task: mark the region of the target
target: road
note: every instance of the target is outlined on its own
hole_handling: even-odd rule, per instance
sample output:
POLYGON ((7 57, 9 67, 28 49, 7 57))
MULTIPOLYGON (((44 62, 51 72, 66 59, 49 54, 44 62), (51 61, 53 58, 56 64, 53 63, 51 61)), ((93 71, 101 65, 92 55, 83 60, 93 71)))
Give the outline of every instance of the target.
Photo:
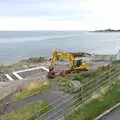
POLYGON ((48 101, 48 103, 55 107, 57 106, 58 107, 57 105, 61 104, 61 107, 64 107, 65 103, 66 101, 67 103, 67 99, 69 101, 71 97, 70 96, 70 95, 65 93, 58 90, 58 86, 59 85, 56 84, 52 85, 52 87, 42 92, 32 96, 28 97, 24 98, 26 99, 17 100, 19 101, 14 101, 3 107, 0 109, 5 113, 7 113, 18 108, 20 108, 29 103, 32 103, 38 100, 43 100, 48 101))
POLYGON ((107 115, 100 119, 101 120, 120 120, 120 107, 119 107, 107 115))
POLYGON ((60 104, 56 104, 55 108, 54 108, 48 112, 49 113, 44 114, 37 119, 38 120, 58 120, 61 115, 64 114, 65 110, 71 105, 71 99, 72 99, 69 95, 66 100, 66 98, 65 98, 60 102, 61 101, 57 102, 60 104))

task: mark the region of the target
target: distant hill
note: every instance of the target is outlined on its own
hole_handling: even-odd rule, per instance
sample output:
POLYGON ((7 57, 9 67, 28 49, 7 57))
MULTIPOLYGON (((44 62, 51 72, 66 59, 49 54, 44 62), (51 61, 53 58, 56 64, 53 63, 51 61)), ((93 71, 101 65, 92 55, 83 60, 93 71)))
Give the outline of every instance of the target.
POLYGON ((96 30, 92 32, 120 32, 120 29, 116 30, 112 29, 107 29, 103 30, 96 30))

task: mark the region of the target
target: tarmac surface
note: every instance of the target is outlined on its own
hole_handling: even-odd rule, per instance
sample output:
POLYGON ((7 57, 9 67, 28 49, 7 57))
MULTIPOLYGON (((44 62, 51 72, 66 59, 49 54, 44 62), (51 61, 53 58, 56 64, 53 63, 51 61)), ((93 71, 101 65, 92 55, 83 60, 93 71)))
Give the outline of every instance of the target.
POLYGON ((108 114, 99 120, 120 120, 120 107, 117 108, 113 111, 108 114))
POLYGON ((55 84, 53 85, 52 86, 52 87, 38 94, 28 97, 27 97, 24 99, 16 101, 14 101, 8 104, 1 108, 1 111, 4 113, 9 113, 9 112, 18 108, 20 108, 29 103, 32 103, 38 100, 44 100, 48 102, 49 104, 50 105, 51 105, 55 108, 51 110, 48 113, 43 115, 39 118, 37 119, 40 120, 54 120, 58 119, 60 115, 64 113, 64 109, 65 111, 70 105, 71 101, 70 101, 72 98, 72 96, 68 94, 58 90, 58 86, 59 85, 55 84))

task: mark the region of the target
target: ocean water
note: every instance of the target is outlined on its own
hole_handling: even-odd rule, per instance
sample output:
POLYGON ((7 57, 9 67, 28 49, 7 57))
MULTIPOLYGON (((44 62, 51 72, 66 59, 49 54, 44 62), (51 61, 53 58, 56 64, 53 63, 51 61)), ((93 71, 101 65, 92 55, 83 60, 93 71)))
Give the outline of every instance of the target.
POLYGON ((86 52, 102 54, 116 54, 116 53, 120 47, 120 33, 97 33, 93 32, 73 31, 11 31, 13 32, 7 31, 1 31, 0 34, 0 63, 9 63, 17 61, 23 59, 31 57, 42 56, 50 56, 52 53, 52 49, 56 48, 59 49, 67 51, 80 52, 86 52))

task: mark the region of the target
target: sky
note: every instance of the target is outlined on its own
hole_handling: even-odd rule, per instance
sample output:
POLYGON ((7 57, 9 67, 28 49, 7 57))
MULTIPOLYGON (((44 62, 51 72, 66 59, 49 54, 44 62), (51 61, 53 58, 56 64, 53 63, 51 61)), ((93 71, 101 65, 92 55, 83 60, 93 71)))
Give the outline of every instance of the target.
POLYGON ((116 29, 120 29, 120 0, 0 0, 0 30, 87 30, 104 29, 109 28, 116 29))

